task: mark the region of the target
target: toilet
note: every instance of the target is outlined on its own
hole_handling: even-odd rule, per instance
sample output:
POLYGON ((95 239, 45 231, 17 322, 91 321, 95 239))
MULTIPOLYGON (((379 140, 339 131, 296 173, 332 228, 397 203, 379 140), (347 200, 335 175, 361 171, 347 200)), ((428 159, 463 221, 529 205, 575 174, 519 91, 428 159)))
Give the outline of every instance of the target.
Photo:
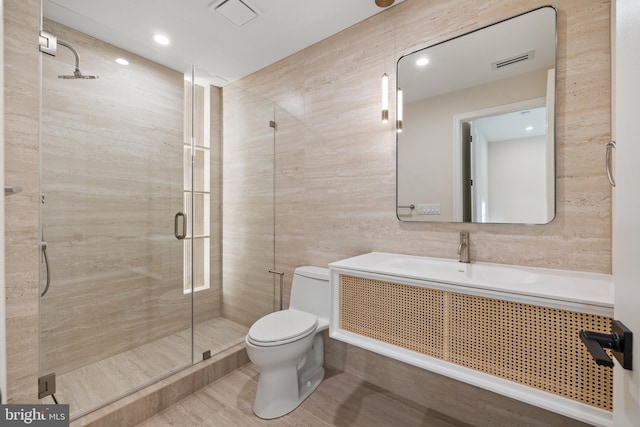
POLYGON ((329 269, 320 267, 306 266, 296 268, 293 277, 289 309, 271 313, 261 318, 252 325, 245 339, 246 348, 249 358, 260 372, 258 387, 253 409, 257 416, 264 419, 278 418, 292 411, 298 406, 314 391, 324 378, 324 367, 323 341, 320 332, 329 328, 330 300, 329 269))

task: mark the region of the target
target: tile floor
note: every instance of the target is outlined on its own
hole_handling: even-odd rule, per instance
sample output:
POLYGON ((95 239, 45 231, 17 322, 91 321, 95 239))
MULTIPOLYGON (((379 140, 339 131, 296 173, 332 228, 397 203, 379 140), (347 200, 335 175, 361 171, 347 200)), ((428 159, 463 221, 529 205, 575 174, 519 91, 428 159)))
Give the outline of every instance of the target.
POLYGON ((210 426, 214 427, 239 426, 284 426, 325 427, 329 426, 350 427, 376 427, 380 426, 407 427, 418 426, 451 427, 469 426, 433 410, 416 405, 364 381, 348 373, 328 367, 325 379, 315 392, 299 407, 289 414, 274 420, 262 420, 253 415, 252 408, 259 374, 254 365, 248 364, 142 423, 137 427, 159 427, 172 426, 187 427, 210 426))

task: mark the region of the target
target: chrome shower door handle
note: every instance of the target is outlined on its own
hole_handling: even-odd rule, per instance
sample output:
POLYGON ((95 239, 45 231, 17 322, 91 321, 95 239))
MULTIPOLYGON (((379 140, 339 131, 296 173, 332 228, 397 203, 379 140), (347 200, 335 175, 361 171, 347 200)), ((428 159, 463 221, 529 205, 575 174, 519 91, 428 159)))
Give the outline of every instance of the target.
POLYGON ((175 237, 179 240, 182 240, 186 238, 187 230, 187 219, 186 215, 182 212, 178 212, 175 214, 174 221, 174 233, 175 237), (180 235, 179 226, 179 218, 182 217, 182 228, 181 233, 180 235))

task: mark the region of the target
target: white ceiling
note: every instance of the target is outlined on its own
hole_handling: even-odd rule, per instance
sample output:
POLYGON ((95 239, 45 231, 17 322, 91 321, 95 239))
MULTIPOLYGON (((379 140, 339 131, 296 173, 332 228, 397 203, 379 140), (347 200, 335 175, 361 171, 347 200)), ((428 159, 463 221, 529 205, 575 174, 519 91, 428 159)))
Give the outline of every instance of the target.
POLYGON ((546 135, 547 129, 547 112, 546 107, 537 107, 509 113, 501 114, 474 120, 474 123, 484 135, 487 142, 495 142, 515 140, 529 137, 546 135))
MULTIPOLYGON (((243 0, 257 10, 258 16, 239 28, 208 5, 216 6, 226 0, 43 0, 44 16, 97 38, 182 72, 187 72, 193 63, 199 70, 205 70, 211 74, 213 84, 221 86, 241 78, 307 47, 384 10, 375 5, 374 0, 243 0), (171 39, 169 46, 158 46, 151 38, 156 33, 162 33, 171 39)), ((396 5, 405 0, 396 0, 396 5)))
POLYGON ((405 103, 456 91, 516 76, 530 71, 553 68, 555 63, 556 33, 555 29, 556 21, 555 10, 550 7, 544 7, 536 10, 437 45, 412 53, 401 58, 398 63, 399 86, 403 89, 405 103), (535 52, 533 58, 498 70, 492 69, 492 63, 510 58, 531 51, 535 52), (416 60, 422 57, 429 58, 429 63, 424 66, 416 66, 416 60))

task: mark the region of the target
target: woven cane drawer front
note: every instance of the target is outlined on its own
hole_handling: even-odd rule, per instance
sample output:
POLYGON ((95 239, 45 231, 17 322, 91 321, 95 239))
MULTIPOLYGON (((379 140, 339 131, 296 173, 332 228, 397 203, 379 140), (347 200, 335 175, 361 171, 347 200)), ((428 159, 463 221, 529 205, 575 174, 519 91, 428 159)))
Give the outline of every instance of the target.
POLYGON ((444 292, 440 291, 358 277, 342 275, 340 291, 340 323, 342 329, 364 336, 438 358, 443 358, 445 334, 443 307, 444 292))
POLYGON ((595 364, 579 338, 578 331, 585 330, 608 332, 611 318, 595 315, 401 284, 347 275, 340 275, 340 327, 344 330, 538 389, 606 410, 612 411, 613 379, 612 370, 595 364))

